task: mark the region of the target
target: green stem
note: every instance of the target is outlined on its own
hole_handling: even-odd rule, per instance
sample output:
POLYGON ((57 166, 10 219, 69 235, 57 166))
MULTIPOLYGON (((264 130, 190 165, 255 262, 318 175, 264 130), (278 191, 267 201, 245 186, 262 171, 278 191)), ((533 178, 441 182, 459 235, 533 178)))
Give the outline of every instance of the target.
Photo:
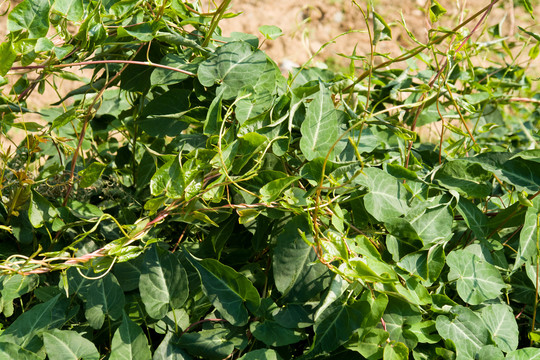
POLYGON ((231 1, 232 0, 224 0, 220 5, 216 11, 212 19, 212 22, 203 42, 202 47, 206 47, 209 43, 213 34, 219 23, 223 17, 231 1))

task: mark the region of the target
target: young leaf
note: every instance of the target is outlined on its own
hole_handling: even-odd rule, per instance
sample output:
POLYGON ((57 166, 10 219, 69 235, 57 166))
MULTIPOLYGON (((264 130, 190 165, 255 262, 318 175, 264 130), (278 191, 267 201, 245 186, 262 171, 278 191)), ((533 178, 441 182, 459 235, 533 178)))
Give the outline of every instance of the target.
POLYGON ((11 42, 4 42, 0 44, 0 76, 5 76, 12 66, 15 60, 17 55, 15 51, 13 50, 11 42))
POLYGON ((312 160, 318 157, 326 158, 327 154, 332 151, 329 159, 334 160, 332 146, 339 136, 341 132, 340 128, 341 112, 335 109, 332 101, 330 92, 323 83, 319 83, 319 90, 315 95, 314 99, 309 103, 306 114, 305 119, 302 123, 301 130, 300 148, 307 160, 312 160))
POLYGON ((274 40, 278 38, 283 35, 283 32, 279 27, 271 25, 263 25, 258 28, 261 33, 265 38, 270 40, 274 40))
POLYGON ((188 296, 188 281, 186 272, 177 257, 168 251, 162 249, 154 243, 152 246, 145 251, 139 283, 139 287, 142 301, 148 314, 155 319, 160 319, 164 317, 170 309, 179 309, 184 303, 188 296))
POLYGON ((83 0, 56 0, 53 6, 53 10, 65 16, 68 20, 76 22, 82 20, 84 13, 83 0))
POLYGON ((373 45, 376 45, 379 41, 390 40, 392 39, 391 29, 390 28, 382 16, 374 11, 373 12, 373 45))
POLYGON ((7 28, 11 33, 19 30, 28 31, 28 37, 31 39, 36 39, 46 36, 49 29, 49 18, 50 2, 47 0, 25 0, 19 4, 12 10, 8 16, 7 28))
POLYGON ((431 0, 431 5, 429 9, 429 15, 431 23, 435 23, 436 22, 447 12, 445 8, 440 5, 437 0, 431 0))
POLYGON ((147 339, 142 329, 135 323, 124 313, 121 325, 114 334, 111 345, 111 351, 110 360, 146 360, 151 358, 151 354, 147 339))
POLYGON ((50 360, 75 360, 79 359, 90 360, 98 360, 100 357, 98 350, 93 343, 75 331, 53 329, 43 334, 43 338, 46 352, 50 360))

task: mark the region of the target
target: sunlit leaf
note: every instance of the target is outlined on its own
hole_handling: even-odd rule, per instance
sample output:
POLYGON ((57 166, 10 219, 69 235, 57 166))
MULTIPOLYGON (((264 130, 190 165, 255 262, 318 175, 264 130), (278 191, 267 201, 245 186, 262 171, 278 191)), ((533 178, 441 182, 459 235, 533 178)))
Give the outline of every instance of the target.
POLYGON ((188 282, 187 275, 176 256, 154 244, 145 251, 144 259, 142 265, 139 286, 142 301, 148 314, 155 319, 160 319, 164 317, 170 309, 179 309, 184 303, 188 296, 188 282))
POLYGON ((92 342, 85 338, 80 334, 74 331, 53 329, 53 330, 44 333, 43 336, 44 343, 47 354, 50 360, 75 360, 79 359, 92 360, 98 360, 100 357, 98 350, 92 342))
POLYGON ((111 345, 112 346, 110 358, 112 360, 146 360, 151 358, 151 354, 147 339, 142 329, 125 314, 124 313, 121 324, 114 334, 111 345))
POLYGON ((8 15, 7 29, 11 32, 17 31, 19 30, 28 31, 29 38, 34 38, 36 39, 47 35, 47 32, 49 28, 49 18, 50 2, 47 0, 25 0, 16 6, 8 15))
POLYGON ((455 307, 453 311, 455 318, 451 319, 443 315, 438 316, 436 320, 436 327, 440 335, 445 339, 451 340, 455 344, 457 356, 456 360, 475 358, 484 345, 491 343, 489 332, 482 320, 476 313, 469 309, 464 307, 455 307))
POLYGON ((472 305, 476 305, 498 296, 505 285, 499 272, 495 267, 472 253, 465 250, 456 250, 447 255, 447 263, 450 268, 449 279, 457 279, 457 292, 464 301, 472 305))

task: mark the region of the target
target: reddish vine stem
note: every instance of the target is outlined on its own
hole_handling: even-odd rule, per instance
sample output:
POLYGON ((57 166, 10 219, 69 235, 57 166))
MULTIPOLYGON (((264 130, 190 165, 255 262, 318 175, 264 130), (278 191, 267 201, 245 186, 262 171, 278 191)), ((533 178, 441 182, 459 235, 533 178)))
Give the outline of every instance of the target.
POLYGON ((475 19, 477 17, 488 10, 492 8, 494 4, 500 0, 492 0, 492 2, 488 5, 474 14, 466 20, 452 29, 452 31, 435 39, 430 43, 426 45, 419 46, 408 53, 402 55, 394 59, 389 60, 382 63, 376 66, 372 69, 364 71, 355 81, 354 83, 344 89, 343 92, 345 92, 349 90, 361 81, 368 76, 374 71, 379 69, 384 68, 394 63, 404 61, 413 57, 417 55, 430 46, 441 43, 444 40, 475 19))
MULTIPOLYGON (((72 161, 70 172, 70 176, 68 182, 68 188, 64 197, 63 206, 66 206, 73 187, 74 174, 77 160, 84 140, 86 130, 90 119, 92 114, 93 109, 97 102, 101 97, 104 92, 108 87, 111 84, 117 79, 126 68, 129 64, 125 64, 120 71, 111 78, 99 92, 94 99, 88 109, 85 115, 83 125, 81 131, 79 135, 79 140, 73 156, 72 161)), ((141 46, 137 52, 143 47, 141 46)))
POLYGON ((184 70, 173 67, 160 64, 140 61, 128 60, 93 60, 89 61, 65 64, 49 65, 37 65, 21 66, 17 66, 10 68, 13 70, 42 69, 49 68, 62 68, 69 67, 90 65, 99 64, 116 64, 114 63, 129 65, 135 65, 148 66, 160 68, 182 73, 189 76, 197 76, 194 73, 184 70))
MULTIPOLYGON (((492 0, 491 3, 479 12, 475 14, 465 22, 458 27, 457 29, 482 13, 482 16, 473 29, 463 40, 460 45, 455 52, 456 54, 460 51, 470 38, 474 34, 481 24, 485 19, 493 7, 499 0, 492 0)), ((429 88, 432 88, 435 83, 440 77, 448 65, 448 60, 445 60, 439 70, 430 81, 428 84, 429 88)), ((415 131, 416 127, 417 120, 420 114, 425 107, 425 103, 422 103, 418 108, 415 114, 411 127, 411 131, 415 131)), ((409 141, 405 163, 405 167, 407 168, 409 163, 411 150, 412 150, 413 141, 409 141)), ((425 98, 426 94, 424 93, 419 101, 421 101, 425 98)), ((456 32, 454 30, 452 33, 456 32)))
POLYGON ((210 318, 208 319, 204 319, 196 322, 188 326, 179 336, 180 337, 187 332, 192 328, 202 323, 207 322, 226 322, 228 321, 224 319, 214 318, 210 318))

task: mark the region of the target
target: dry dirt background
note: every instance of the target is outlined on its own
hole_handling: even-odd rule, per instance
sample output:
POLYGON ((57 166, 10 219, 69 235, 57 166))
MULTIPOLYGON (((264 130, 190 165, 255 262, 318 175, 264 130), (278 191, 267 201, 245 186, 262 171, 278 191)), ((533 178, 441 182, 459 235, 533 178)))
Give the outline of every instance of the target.
MULTIPOLYGON (((222 20, 220 24, 224 36, 236 31, 255 34, 262 38, 257 28, 262 25, 275 25, 283 30, 284 35, 276 40, 263 42, 262 48, 272 58, 285 69, 294 64, 301 64, 306 61, 326 43, 340 34, 351 30, 362 31, 348 34, 339 38, 314 59, 315 63, 325 63, 331 67, 338 68, 349 63, 337 54, 341 53, 350 55, 355 47, 357 55, 366 55, 370 53, 370 44, 363 16, 358 7, 350 0, 232 0, 230 11, 242 14, 235 18, 222 20)), ((374 0, 376 11, 383 16, 392 29, 393 40, 381 42, 377 45, 376 51, 394 56, 415 45, 409 38, 402 25, 398 23, 403 15, 408 27, 420 41, 425 42, 430 25, 426 9, 429 5, 429 0, 374 0)), ((525 13, 522 7, 514 7, 513 3, 520 0, 500 0, 487 19, 487 25, 499 24, 504 18, 503 35, 513 36, 519 24, 524 27, 532 26, 531 31, 540 32, 539 24, 525 13)), ((489 4, 489 0, 470 1, 464 0, 438 0, 448 11, 439 24, 448 27, 454 27, 462 20, 489 4)), ((31 109, 38 109, 58 100, 58 95, 49 88, 42 96, 36 92, 28 99, 28 104, 31 109)), ((0 39, 3 40, 6 33, 7 14, 0 17, 0 39)), ((14 6, 20 1, 0 1, 0 14, 4 13, 9 5, 14 6)), ((81 84, 63 84, 60 89, 63 94, 81 84)), ((540 18, 538 0, 531 0, 536 4, 535 15, 540 18)), ((204 7, 210 10, 214 9, 214 3, 206 1, 204 7)), ((362 0, 356 2, 365 9, 367 1, 362 0)), ((466 27, 471 30, 477 22, 474 21, 466 27)), ((373 59, 375 63, 381 61, 381 57, 373 59)), ((540 66, 535 64, 536 74, 540 66)))

